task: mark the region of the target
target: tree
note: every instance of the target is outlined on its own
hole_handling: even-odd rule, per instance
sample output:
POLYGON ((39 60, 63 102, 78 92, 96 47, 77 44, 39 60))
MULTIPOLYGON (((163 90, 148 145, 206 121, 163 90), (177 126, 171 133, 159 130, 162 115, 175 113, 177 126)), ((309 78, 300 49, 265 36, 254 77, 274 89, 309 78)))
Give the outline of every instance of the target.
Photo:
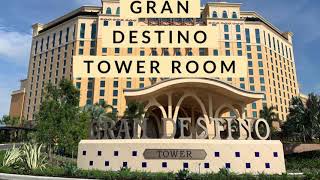
POLYGON ((112 106, 105 103, 105 101, 102 101, 104 102, 93 104, 95 105, 88 105, 83 108, 83 111, 87 113, 89 116, 91 127, 90 136, 91 138, 96 137, 99 139, 103 138, 102 137, 101 132, 103 129, 103 123, 110 119, 115 120, 116 120, 117 114, 113 111, 113 107, 112 106))
POLYGON ((273 128, 272 124, 274 123, 272 122, 276 122, 280 121, 278 119, 278 115, 279 114, 275 113, 275 109, 277 109, 273 106, 269 107, 269 108, 266 106, 265 105, 261 111, 260 109, 260 118, 261 118, 265 119, 268 123, 271 129, 273 128))
POLYGON ((314 94, 309 94, 308 98, 305 104, 302 101, 299 97, 294 97, 291 101, 291 105, 289 109, 289 114, 287 118, 287 120, 283 126, 284 135, 288 137, 291 137, 297 135, 301 138, 303 142, 310 142, 317 138, 319 139, 320 135, 319 133, 320 127, 320 97, 314 94))
POLYGON ((12 117, 5 115, 1 118, 3 119, 0 119, 0 124, 2 124, 8 126, 19 126, 21 125, 20 118, 16 117, 12 117))
POLYGON ((145 106, 141 103, 133 101, 134 102, 129 102, 127 105, 127 107, 124 113, 124 118, 127 119, 130 132, 131 135, 133 135, 133 132, 134 120, 137 119, 141 120, 143 116, 144 113, 145 115, 144 107, 145 106))
POLYGON ((275 128, 273 126, 273 122, 279 122, 278 118, 278 114, 276 112, 275 114, 275 109, 277 109, 273 106, 269 107, 265 106, 264 105, 262 110, 260 110, 260 118, 261 118, 265 119, 268 123, 271 131, 270 138, 270 140, 273 133, 274 131, 275 133, 275 128))
POLYGON ((39 113, 35 116, 36 128, 36 139, 41 143, 47 145, 49 157, 51 160, 51 155, 54 147, 57 147, 61 150, 70 155, 77 151, 78 144, 80 140, 86 138, 88 133, 89 125, 89 120, 88 116, 85 112, 81 112, 79 106, 79 90, 73 86, 72 82, 68 80, 61 80, 58 86, 54 86, 49 83, 46 87, 46 92, 44 100, 40 107, 39 113))

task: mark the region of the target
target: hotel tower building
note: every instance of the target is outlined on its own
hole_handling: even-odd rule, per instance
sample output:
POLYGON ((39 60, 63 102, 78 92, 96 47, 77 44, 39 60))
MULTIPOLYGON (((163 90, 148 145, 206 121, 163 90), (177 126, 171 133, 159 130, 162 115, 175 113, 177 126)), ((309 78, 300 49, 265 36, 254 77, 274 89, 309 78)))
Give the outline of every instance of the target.
MULTIPOLYGON (((84 6, 46 24, 34 24, 32 42, 27 80, 24 83, 23 98, 19 98, 23 106, 14 114, 22 114, 25 119, 33 120, 44 98, 44 90, 46 83, 50 82, 57 85, 62 78, 73 80, 74 84, 80 91, 80 107, 104 101, 113 106, 115 111, 121 116, 126 108, 125 91, 144 89, 154 86, 168 79, 146 77, 136 78, 78 78, 72 76, 73 56, 178 56, 246 56, 248 67, 246 78, 238 78, 214 79, 246 92, 264 93, 264 98, 245 105, 244 112, 249 117, 257 118, 263 106, 275 106, 280 120, 285 120, 289 110, 289 103, 291 98, 299 95, 292 40, 293 33, 289 32, 282 32, 259 14, 253 11, 241 11, 241 3, 210 2, 204 5, 199 18, 165 19, 154 18, 150 19, 124 19, 120 17, 120 5, 119 0, 102 0, 102 6, 84 6), (112 37, 107 34, 103 34, 103 29, 115 26, 213 26, 219 30, 214 36, 218 37, 218 49, 202 48, 159 48, 103 47, 102 39, 112 37)), ((206 98, 200 97, 204 102, 206 98)))

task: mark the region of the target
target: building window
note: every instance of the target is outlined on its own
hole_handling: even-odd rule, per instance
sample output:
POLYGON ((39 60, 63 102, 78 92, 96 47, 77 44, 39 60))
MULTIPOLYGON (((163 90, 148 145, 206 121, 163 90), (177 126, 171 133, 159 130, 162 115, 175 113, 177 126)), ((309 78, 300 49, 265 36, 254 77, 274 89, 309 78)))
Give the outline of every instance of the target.
MULTIPOLYGON (((249 29, 245 29, 246 38, 246 42, 249 43, 251 42, 250 37, 250 30, 249 29)), ((251 51, 251 48, 250 49, 251 51)))
POLYGON ((116 15, 120 15, 120 7, 118 7, 116 11, 116 15))
POLYGON ((224 36, 225 40, 229 40, 230 38, 229 34, 225 34, 224 36))
POLYGON ((177 56, 181 56, 181 53, 180 48, 175 48, 174 50, 174 54, 177 56))
POLYGON ((230 42, 225 42, 225 48, 230 48, 230 42))
POLYGON ((256 41, 256 43, 260 44, 261 43, 260 36, 260 30, 259 29, 255 29, 256 41))
POLYGON ((218 16, 217 17, 217 12, 215 11, 213 11, 212 16, 213 18, 217 18, 218 16))
POLYGON ((109 25, 109 21, 104 20, 106 21, 104 21, 104 26, 108 26, 109 25))
POLYGON ((89 164, 91 166, 93 166, 93 161, 90 161, 89 164))
POLYGON ((230 50, 226 50, 226 56, 230 56, 231 55, 230 50))
POLYGON ((223 11, 223 13, 222 17, 224 18, 228 18, 228 16, 227 11, 223 11))
POLYGON ((114 90, 113 92, 113 96, 116 97, 118 96, 118 90, 114 90))
POLYGON ((255 111, 252 112, 254 118, 257 118, 257 112, 255 111))
POLYGON ((240 26, 241 25, 236 25, 236 32, 240 32, 241 31, 240 26))
POLYGON ((259 69, 259 75, 264 75, 264 73, 263 69, 259 69))
POLYGON ((131 22, 128 22, 128 26, 133 26, 133 22, 129 21, 131 22))
POLYGON ((92 98, 92 91, 87 91, 87 98, 92 98))
POLYGON ((85 25, 86 27, 85 23, 82 23, 80 27, 80 38, 83 38, 81 39, 85 38, 85 25))
POLYGON ((199 55, 201 56, 205 56, 206 54, 206 49, 204 48, 200 48, 199 51, 199 55))
POLYGON ((120 48, 115 48, 115 54, 119 54, 120 52, 120 48))
POLYGON ((220 55, 219 54, 218 50, 216 49, 213 50, 213 55, 216 56, 220 55))
POLYGON ((257 109, 257 107, 256 103, 252 103, 252 109, 257 109))
POLYGON ((236 38, 239 42, 241 40, 241 36, 242 35, 238 34, 237 33, 236 38))
POLYGON ((144 50, 140 50, 140 56, 145 56, 145 51, 144 50))
POLYGON ((253 75, 253 69, 249 69, 249 75, 253 75))
POLYGON ((250 83, 254 84, 252 83, 254 83, 254 78, 252 77, 249 78, 250 83))
POLYGON ((128 87, 126 88, 131 88, 132 86, 132 85, 131 81, 128 81, 126 86, 128 87))
POLYGON ((152 56, 157 56, 157 52, 156 48, 152 48, 151 52, 152 50, 151 54, 152 52, 152 56))
POLYGON ((107 16, 108 15, 111 15, 112 13, 112 11, 110 7, 108 7, 106 11, 107 16))
POLYGON ((107 48, 102 48, 102 53, 107 53, 107 48))
POLYGON ((226 23, 224 26, 224 32, 229 32, 229 27, 226 23))
POLYGON ((132 48, 128 48, 127 51, 128 54, 132 54, 133 51, 132 48))
POLYGON ((121 21, 116 21, 116 26, 121 26, 121 21))
POLYGON ((100 90, 100 96, 104 96, 105 94, 105 90, 100 90))
POLYGON ((235 19, 237 19, 237 13, 235 12, 232 13, 232 18, 235 19))
POLYGON ((113 99, 112 104, 113 106, 117 106, 118 104, 118 100, 117 99, 113 99))
POLYGON ((245 84, 241 83, 240 86, 241 89, 245 89, 245 84))

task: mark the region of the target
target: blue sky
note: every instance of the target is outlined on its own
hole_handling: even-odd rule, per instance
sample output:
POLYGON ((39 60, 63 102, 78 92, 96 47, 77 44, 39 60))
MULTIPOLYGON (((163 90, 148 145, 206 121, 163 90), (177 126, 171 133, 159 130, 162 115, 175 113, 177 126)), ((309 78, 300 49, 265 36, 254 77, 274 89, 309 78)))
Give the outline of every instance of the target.
MULTIPOLYGON (((10 97, 11 91, 19 88, 19 80, 26 78, 29 58, 29 51, 31 44, 31 25, 37 22, 45 23, 83 5, 99 5, 101 0, 10 0, 2 3, 0 14, 0 116, 9 113, 10 97)), ((243 2, 242 10, 252 10, 256 11, 275 25, 282 31, 292 31, 294 34, 294 46, 296 66, 300 88, 303 93, 315 92, 320 94, 320 62, 318 49, 320 46, 320 24, 318 19, 320 16, 320 0, 230 0, 227 2, 243 2)))

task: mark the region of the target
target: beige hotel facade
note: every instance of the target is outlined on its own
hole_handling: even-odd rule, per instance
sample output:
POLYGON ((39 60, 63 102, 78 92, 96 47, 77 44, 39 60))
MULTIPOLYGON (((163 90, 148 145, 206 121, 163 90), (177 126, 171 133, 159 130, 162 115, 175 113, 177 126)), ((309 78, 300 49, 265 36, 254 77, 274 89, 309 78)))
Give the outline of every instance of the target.
MULTIPOLYGON (((232 78, 220 79, 214 78, 212 83, 205 81, 200 85, 196 82, 187 80, 188 86, 194 90, 201 88, 217 87, 222 84, 250 94, 263 94, 262 99, 253 99, 246 102, 242 112, 248 117, 257 118, 263 106, 275 106, 281 120, 285 120, 289 110, 289 103, 291 98, 299 95, 292 39, 293 34, 289 32, 283 32, 254 11, 241 11, 241 3, 210 2, 204 5, 198 19, 161 19, 157 18, 151 19, 124 19, 119 16, 121 10, 119 0, 102 0, 102 6, 84 6, 46 24, 33 24, 33 35, 27 80, 24 87, 24 98, 20 98, 23 105, 19 110, 25 119, 32 120, 39 109, 44 97, 44 90, 46 83, 58 84, 62 78, 72 79, 76 87, 80 89, 80 106, 97 103, 103 100, 114 107, 114 111, 118 111, 120 117, 126 108, 127 101, 132 99, 131 95, 140 91, 146 91, 151 88, 166 84, 171 85, 175 82, 180 82, 184 80, 172 81, 165 79, 148 77, 134 78, 81 78, 73 77, 72 72, 73 56, 181 56, 246 56, 248 65, 248 76, 244 78, 232 78), (113 26, 215 26, 219 33, 214 35, 219 39, 219 48, 215 49, 205 48, 157 48, 103 47, 102 38, 112 38, 107 34, 103 34, 103 29, 113 26)), ((200 94, 195 100, 188 100, 188 104, 195 104, 201 100, 205 105, 207 97, 200 94)), ((227 92, 221 89, 216 91, 220 97, 227 96, 227 92)), ((224 99, 218 97, 212 100, 217 103, 223 103, 224 99)), ((138 99, 146 99, 139 96, 143 94, 136 93, 138 99)), ((178 86, 169 90, 180 91, 178 86)), ((235 96, 229 97, 241 101, 235 96)), ((158 90, 161 88, 153 88, 158 90)))

